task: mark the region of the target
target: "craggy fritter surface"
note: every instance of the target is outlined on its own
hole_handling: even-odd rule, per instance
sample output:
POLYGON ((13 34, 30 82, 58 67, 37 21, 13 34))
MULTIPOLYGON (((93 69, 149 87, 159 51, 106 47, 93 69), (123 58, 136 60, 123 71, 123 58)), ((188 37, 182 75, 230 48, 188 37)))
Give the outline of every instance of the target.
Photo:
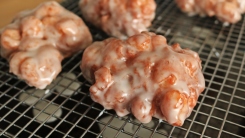
POLYGON ((193 15, 198 14, 202 16, 208 15, 209 16, 215 16, 220 20, 224 22, 233 23, 235 23, 241 20, 241 16, 245 11, 245 1, 243 0, 175 0, 177 4, 183 12, 185 12, 189 14, 189 15, 193 15))
POLYGON ((84 76, 92 85, 90 89, 91 96, 94 101, 100 103, 107 109, 114 109, 119 116, 125 116, 131 112, 137 119, 144 123, 150 122, 153 116, 165 120, 173 125, 181 126, 186 118, 188 117, 196 104, 199 94, 204 90, 205 84, 204 78, 201 69, 201 61, 197 53, 188 49, 181 49, 179 45, 175 44, 171 46, 167 45, 165 37, 148 32, 143 32, 141 33, 130 37, 126 40, 121 40, 114 38, 110 38, 100 42, 95 42, 85 50, 82 60, 81 67, 84 76))
POLYGON ((127 38, 129 36, 140 33, 142 31, 146 31, 149 26, 151 25, 151 21, 153 20, 155 16, 156 4, 154 0, 80 0, 79 4, 81 8, 81 12, 84 18, 89 22, 93 24, 97 27, 100 28, 108 34, 108 35, 116 37, 123 39, 127 38))
POLYGON ((36 88, 43 89, 55 78, 61 70, 61 62, 63 58, 70 56, 79 51, 87 47, 92 41, 92 37, 87 27, 84 23, 81 18, 69 11, 65 9, 56 2, 53 1, 40 4, 36 9, 24 11, 18 14, 12 23, 3 28, 0 34, 1 38, 1 56, 5 58, 9 61, 10 65, 10 71, 16 75, 21 79, 25 80, 30 86, 35 86, 36 88))

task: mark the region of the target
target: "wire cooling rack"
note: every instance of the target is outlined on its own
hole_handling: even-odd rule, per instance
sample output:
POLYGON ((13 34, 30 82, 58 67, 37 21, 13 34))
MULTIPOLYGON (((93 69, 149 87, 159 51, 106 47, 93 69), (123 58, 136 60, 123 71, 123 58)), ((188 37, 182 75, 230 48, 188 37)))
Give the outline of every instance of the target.
MULTIPOLYGON (((43 121, 37 119, 38 115, 33 115, 33 111, 36 107, 37 102, 29 106, 19 99, 19 95, 26 92, 30 88, 22 81, 12 74, 8 73, 9 67, 7 61, 0 57, 0 137, 82 137, 86 138, 101 137, 115 137, 119 138, 136 137, 144 138, 147 137, 163 138, 168 137, 187 137, 191 138, 208 137, 214 138, 219 137, 223 138, 230 137, 245 138, 245 44, 245 21, 244 17, 239 23, 228 26, 224 26, 214 18, 188 17, 180 11, 172 0, 156 0, 158 6, 156 12, 156 17, 150 29, 150 31, 163 35, 167 38, 170 44, 178 42, 183 47, 187 47, 199 53, 202 61, 203 71, 206 83, 206 88, 199 98, 197 104, 189 118, 187 119, 182 127, 174 127, 166 123, 155 118, 148 124, 142 124, 134 119, 132 115, 120 118, 112 110, 104 110, 102 106, 92 101, 89 95, 89 89, 90 85, 83 77, 79 67, 79 63, 83 53, 79 53, 70 58, 65 59, 62 63, 63 72, 73 72, 77 78, 69 81, 78 83, 82 86, 74 90, 73 94, 68 96, 56 91, 55 87, 63 84, 57 82, 50 90, 52 94, 48 97, 35 97, 39 101, 45 101, 50 105, 54 105, 63 111, 61 117, 51 113, 45 113, 49 116, 43 121), (48 122, 49 118, 55 118, 56 121, 48 122)), ((62 3, 64 7, 80 16, 80 11, 77 4, 79 0, 68 0, 62 3)), ((87 23, 93 36, 94 40, 102 40, 108 37, 106 34, 87 23)), ((64 90, 73 89, 67 85, 64 90)), ((44 113, 46 107, 39 112, 44 113)), ((57 108, 54 113, 58 110, 57 108)))

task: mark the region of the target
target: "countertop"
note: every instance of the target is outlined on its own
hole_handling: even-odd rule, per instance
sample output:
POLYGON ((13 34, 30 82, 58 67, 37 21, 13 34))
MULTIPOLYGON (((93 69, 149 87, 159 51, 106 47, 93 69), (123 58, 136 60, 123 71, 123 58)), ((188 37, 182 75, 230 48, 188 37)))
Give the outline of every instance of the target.
MULTIPOLYGON (((14 18, 17 13, 23 10, 29 9, 33 9, 34 8, 41 3, 47 1, 51 1, 49 0, 0 0, 0 28, 1 28, 10 23, 13 18, 14 18)), ((54 0, 60 2, 63 0, 54 0)))

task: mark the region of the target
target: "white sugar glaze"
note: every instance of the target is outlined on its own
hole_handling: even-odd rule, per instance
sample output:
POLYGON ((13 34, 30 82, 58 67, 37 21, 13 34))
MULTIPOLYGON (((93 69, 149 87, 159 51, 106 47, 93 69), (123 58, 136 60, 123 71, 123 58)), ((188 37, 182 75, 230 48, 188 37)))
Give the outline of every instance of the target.
POLYGON ((57 75, 61 70, 61 62, 64 58, 69 56, 87 47, 92 41, 92 37, 87 27, 81 19, 76 15, 60 6, 57 2, 53 1, 49 1, 41 4, 33 10, 27 10, 19 13, 15 18, 12 23, 3 28, 0 33, 1 37, 1 56, 9 60, 10 64, 10 71, 16 75, 21 79, 25 80, 30 86, 35 86, 36 88, 43 89, 55 79, 57 75))
POLYGON ((199 94, 204 90, 205 84, 203 75, 201 71, 201 62, 197 53, 187 49, 181 49, 178 44, 171 46, 167 45, 166 39, 162 36, 147 32, 142 33, 131 37, 124 41, 112 38, 106 40, 101 42, 95 42, 85 50, 82 61, 81 67, 84 77, 93 84, 90 89, 92 99, 101 104, 107 109, 114 109, 119 116, 125 116, 131 111, 137 119, 144 123, 149 122, 153 116, 166 120, 171 124, 179 126, 183 124, 184 120, 189 116, 196 103, 199 94))
POLYGON ((151 21, 154 19, 155 15, 156 4, 155 4, 154 0, 80 0, 79 5, 80 5, 82 14, 85 19, 90 22, 96 26, 100 28, 108 34, 112 36, 114 36, 123 39, 127 38, 129 36, 140 33, 142 31, 146 31, 149 26, 151 25, 151 21))
POLYGON ((185 12, 189 14, 190 15, 194 15, 198 14, 202 16, 208 15, 209 16, 215 16, 220 20, 224 22, 233 23, 235 23, 241 20, 241 16, 245 11, 245 1, 243 0, 175 0, 177 4, 183 12, 185 12))

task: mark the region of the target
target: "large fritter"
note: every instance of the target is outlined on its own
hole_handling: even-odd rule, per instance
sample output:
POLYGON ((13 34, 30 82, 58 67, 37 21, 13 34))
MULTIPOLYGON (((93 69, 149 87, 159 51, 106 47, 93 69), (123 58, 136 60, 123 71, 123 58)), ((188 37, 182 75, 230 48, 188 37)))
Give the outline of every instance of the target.
POLYGON ((16 75, 20 78, 26 81, 30 86, 34 86, 37 88, 42 89, 52 82, 52 81, 57 75, 61 70, 61 63, 62 59, 73 54, 78 51, 82 50, 92 42, 92 38, 90 33, 88 29, 84 23, 79 17, 72 13, 66 10, 57 3, 55 2, 47 2, 38 6, 36 9, 32 10, 24 11, 18 14, 12 23, 3 28, 0 34, 1 38, 1 56, 7 59, 10 63, 10 71, 16 75))
POLYGON ((211 16, 215 16, 220 20, 224 22, 233 23, 234 23, 238 22, 241 18, 241 13, 242 15, 245 11, 245 0, 175 0, 177 4, 183 12, 185 12, 191 15, 193 15, 198 14, 202 16, 207 15, 211 17, 211 16))
POLYGON ((155 14, 156 4, 154 0, 80 0, 79 4, 81 8, 82 14, 85 19, 91 23, 105 31, 108 34, 122 39, 132 35, 140 33, 142 31, 146 31, 147 29, 151 24, 151 22, 155 16, 155 14))
POLYGON ((141 34, 135 35, 123 41, 115 38, 110 38, 100 42, 95 42, 85 50, 82 60, 81 67, 84 76, 92 85, 90 89, 91 96, 94 101, 100 103, 107 109, 114 109, 119 116, 125 116, 131 112, 137 119, 144 123, 150 122, 153 116, 165 120, 173 125, 181 126, 186 118, 189 116, 197 101, 199 95, 204 90, 205 84, 204 78, 201 69, 201 61, 197 53, 188 49, 181 49, 179 45, 175 44, 171 46, 167 45, 165 37, 148 32, 142 32, 141 34))

